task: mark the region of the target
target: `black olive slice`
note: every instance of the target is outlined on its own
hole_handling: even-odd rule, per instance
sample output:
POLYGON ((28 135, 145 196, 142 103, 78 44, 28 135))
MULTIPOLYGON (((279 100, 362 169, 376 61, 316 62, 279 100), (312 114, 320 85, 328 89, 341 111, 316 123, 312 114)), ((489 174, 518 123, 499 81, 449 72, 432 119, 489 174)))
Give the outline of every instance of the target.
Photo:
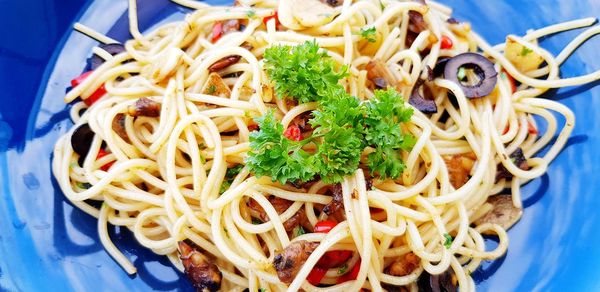
POLYGON ((71 144, 74 152, 80 155, 80 157, 85 157, 89 151, 93 139, 95 134, 91 129, 87 123, 81 125, 75 130, 71 136, 71 144))
POLYGON ((497 81, 497 73, 494 67, 494 64, 485 57, 477 53, 463 53, 452 58, 448 61, 445 67, 444 74, 446 79, 454 82, 460 86, 467 98, 479 98, 489 95, 495 88, 497 81), (466 68, 473 69, 475 73, 480 79, 478 83, 472 86, 464 85, 458 77, 458 72, 461 67, 466 68))
POLYGON ((419 89, 424 85, 424 80, 419 80, 415 85, 412 91, 411 95, 409 99, 409 104, 410 104, 423 113, 428 114, 437 113, 438 110, 434 100, 426 99, 419 93, 419 89))
MULTIPOLYGON (((112 44, 103 44, 98 47, 106 51, 113 56, 123 52, 127 49, 121 44, 114 43, 112 44)), ((105 60, 101 57, 96 54, 93 54, 91 58, 89 59, 90 69, 93 70, 97 69, 97 68, 105 62, 105 60)))

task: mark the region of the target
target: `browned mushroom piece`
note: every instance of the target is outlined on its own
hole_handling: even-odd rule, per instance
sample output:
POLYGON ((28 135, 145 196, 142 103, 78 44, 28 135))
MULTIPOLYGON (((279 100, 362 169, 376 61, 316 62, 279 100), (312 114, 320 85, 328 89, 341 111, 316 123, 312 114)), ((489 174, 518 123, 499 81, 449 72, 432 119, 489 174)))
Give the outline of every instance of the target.
POLYGON ((232 65, 238 63, 241 58, 241 56, 237 55, 230 55, 220 59, 208 67, 208 71, 211 72, 215 72, 226 68, 232 65))
POLYGON ((367 74, 367 78, 374 84, 376 89, 385 89, 389 87, 397 88, 398 84, 398 81, 390 70, 382 60, 376 59, 372 59, 366 66, 367 74))
POLYGON ((293 242, 282 251, 276 254, 273 261, 273 265, 277 272, 278 278, 284 283, 289 285, 293 280, 308 258, 317 247, 319 244, 315 242, 310 242, 303 240, 293 242))
POLYGON ((469 180, 470 172, 474 165, 476 158, 475 153, 470 153, 466 154, 462 154, 443 157, 448 169, 449 177, 451 183, 456 190, 461 187, 469 180))
POLYGON ((339 210, 343 210, 344 209, 343 200, 343 196, 341 184, 337 183, 339 184, 334 184, 331 190, 332 197, 332 201, 323 208, 323 212, 328 215, 331 215, 339 210))
POLYGON ((135 117, 141 116, 150 117, 156 117, 160 116, 161 104, 148 98, 142 97, 136 101, 133 105, 128 106, 128 115, 135 117))
POLYGON ((182 241, 178 243, 179 246, 180 258, 184 267, 185 274, 192 284, 196 291, 208 291, 212 292, 220 290, 221 285, 222 275, 218 267, 212 263, 213 261, 195 248, 182 241))
MULTIPOLYGON (((498 224, 506 230, 510 228, 519 221, 523 213, 523 209, 515 207, 513 203, 512 196, 505 194, 500 194, 498 195, 490 196, 486 202, 490 204, 494 207, 487 213, 485 215, 474 222, 475 225, 480 225, 485 223, 498 224)), ((488 234, 485 231, 484 234, 488 234)))
MULTIPOLYGON (((291 232, 296 226, 301 225, 309 230, 312 230, 312 226, 308 220, 305 212, 303 207, 290 218, 283 223, 284 227, 287 232, 291 232)), ((278 214, 284 213, 294 202, 287 200, 274 196, 269 196, 268 199, 278 214)), ((268 222, 270 219, 265 210, 254 200, 250 199, 247 204, 248 207, 258 213, 259 218, 264 222, 268 222)))
POLYGON ((412 252, 410 252, 401 257, 396 260, 386 268, 385 272, 390 275, 395 276, 405 276, 410 274, 419 267, 420 262, 420 258, 412 252))
POLYGON ((231 90, 230 89, 219 74, 215 73, 210 73, 208 79, 202 89, 202 94, 217 96, 222 97, 229 98, 231 94, 231 90))
POLYGON ((120 137, 125 141, 129 143, 130 141, 125 128, 125 115, 121 113, 116 115, 112 122, 112 130, 120 137))

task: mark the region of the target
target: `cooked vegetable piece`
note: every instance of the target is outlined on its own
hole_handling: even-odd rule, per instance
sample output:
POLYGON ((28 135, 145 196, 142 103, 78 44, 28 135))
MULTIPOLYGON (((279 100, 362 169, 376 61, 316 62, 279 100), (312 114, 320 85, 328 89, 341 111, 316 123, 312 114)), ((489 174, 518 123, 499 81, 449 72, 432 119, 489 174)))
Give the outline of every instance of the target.
POLYGON ((145 97, 142 97, 135 102, 134 105, 128 107, 128 115, 135 117, 141 116, 150 117, 156 117, 160 116, 161 104, 155 101, 145 97))
POLYGON ((523 45, 515 40, 514 36, 509 35, 506 39, 506 45, 504 54, 507 59, 521 72, 525 73, 539 68, 545 60, 541 56, 523 45))
POLYGON ((276 254, 273 260, 273 265, 277 273, 279 279, 284 283, 289 285, 293 280, 308 258, 317 247, 319 244, 315 242, 310 242, 303 240, 301 241, 295 241, 291 243, 282 251, 276 254))
MULTIPOLYGON (((509 157, 516 166, 523 170, 529 170, 530 168, 525 157, 522 149, 521 148, 517 148, 513 153, 511 153, 509 157)), ((505 168, 503 164, 499 164, 497 169, 496 180, 497 181, 503 179, 512 179, 513 177, 512 173, 511 173, 505 168)))
POLYGON ((397 88, 398 86, 398 81, 392 73, 385 63, 378 59, 373 59, 366 65, 367 77, 370 81, 374 83, 377 89, 387 89, 388 87, 397 88))
POLYGON ((338 183, 333 185, 331 191, 332 197, 332 201, 324 207, 322 211, 327 215, 331 215, 339 210, 344 208, 343 203, 342 190, 341 185, 338 183))
POLYGON ((80 157, 86 157, 90 149, 92 141, 94 137, 95 133, 91 129, 88 123, 84 123, 75 129, 71 136, 71 145, 74 152, 80 155, 80 157))
POLYGON ((322 2, 318 0, 291 0, 292 15, 302 26, 307 27, 314 27, 323 25, 331 21, 336 15, 336 10, 329 5, 322 2))
POLYGON ((523 213, 523 209, 515 207, 513 203, 512 196, 504 194, 500 194, 498 195, 490 196, 486 202, 490 204, 494 207, 490 211, 481 218, 475 221, 474 224, 479 225, 486 223, 497 224, 501 226, 507 230, 520 220, 523 213))
POLYGON ((494 67, 494 64, 485 57, 477 53, 464 53, 451 58, 446 64, 444 73, 445 78, 456 83, 464 91, 466 98, 479 98, 487 96, 493 91, 496 86, 498 74, 494 67), (477 83, 473 85, 464 85, 462 80, 458 76, 460 68, 472 69, 479 79, 477 83))
POLYGON ((221 286, 222 275, 218 267, 212 262, 214 261, 193 247, 182 241, 178 243, 179 247, 180 257, 184 267, 185 274, 191 282, 194 287, 198 291, 207 291, 214 292, 219 290, 221 286))
POLYGON ((385 270, 386 273, 393 276, 405 276, 411 274, 414 270, 418 268, 420 263, 420 258, 413 253, 410 252, 397 259, 388 266, 385 270))
POLYGON ((423 113, 428 114, 437 113, 437 106, 434 100, 424 98, 419 92, 420 88, 423 88, 425 83, 420 79, 415 85, 412 91, 411 95, 409 99, 409 104, 410 104, 423 113))
POLYGON ((454 188, 457 189, 461 187, 469 180, 471 169, 473 168, 476 158, 476 156, 472 153, 467 154, 463 154, 448 156, 444 156, 443 158, 445 162, 448 169, 449 177, 451 183, 454 188))
POLYGON ((241 57, 242 56, 236 55, 232 55, 221 58, 217 61, 208 67, 208 71, 212 73, 213 72, 219 71, 228 67, 240 61, 241 57))
POLYGON ((125 115, 121 113, 120 113, 115 116, 115 117, 112 122, 112 127, 111 127, 114 132, 125 141, 129 143, 130 141, 125 128, 125 115))
MULTIPOLYGON (((123 52, 126 51, 125 47, 121 44, 115 43, 111 43, 113 44, 102 44, 98 46, 100 48, 104 50, 113 56, 123 52)), ((88 59, 89 65, 91 70, 95 70, 106 61, 103 58, 96 54, 94 54, 88 59)))
POLYGON ((208 79, 202 89, 202 93, 204 94, 228 98, 231 96, 231 91, 230 89, 219 74, 214 72, 209 74, 208 79))
MULTIPOLYGON (((306 217, 306 214, 303 207, 298 211, 293 216, 283 223, 285 229, 289 232, 299 225, 306 226, 310 227, 310 223, 306 217)), ((269 196, 268 199, 279 215, 280 214, 284 213, 294 202, 287 200, 274 196, 269 196)), ((270 219, 266 212, 255 200, 250 199, 247 204, 249 208, 257 212, 259 217, 262 222, 268 222, 270 219)))
POLYGON ((451 268, 442 273, 438 275, 432 275, 425 271, 421 275, 418 279, 419 292, 458 292, 457 280, 451 268))

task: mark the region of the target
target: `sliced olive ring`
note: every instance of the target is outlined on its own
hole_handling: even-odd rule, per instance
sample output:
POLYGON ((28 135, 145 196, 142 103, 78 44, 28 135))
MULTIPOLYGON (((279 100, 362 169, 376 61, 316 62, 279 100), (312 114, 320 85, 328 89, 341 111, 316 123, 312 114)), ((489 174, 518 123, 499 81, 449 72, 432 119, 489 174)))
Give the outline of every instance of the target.
POLYGON ((74 131, 71 136, 71 145, 75 153, 79 154, 81 158, 82 157, 86 157, 90 149, 92 141, 94 137, 95 133, 90 128, 89 124, 86 123, 81 125, 76 129, 74 131))
POLYGON ((424 80, 419 80, 415 85, 412 91, 411 95, 408 102, 418 110, 425 114, 430 114, 437 113, 438 109, 436 104, 434 100, 426 99, 419 93, 419 89, 424 85, 424 80))
POLYGON ((445 66, 444 74, 446 79, 455 82, 463 91, 467 98, 478 98, 487 96, 493 91, 497 83, 497 73, 492 62, 480 54, 476 53, 463 53, 450 59, 445 66), (479 79, 478 83, 472 86, 464 85, 458 77, 460 67, 465 68, 473 69, 479 79))
MULTIPOLYGON (((114 56, 125 51, 125 47, 121 44, 115 43, 111 43, 113 44, 103 44, 98 47, 104 50, 113 56, 114 56)), ((93 70, 97 69, 101 65, 106 61, 101 57, 96 54, 93 54, 91 58, 89 60, 90 69, 93 70)))

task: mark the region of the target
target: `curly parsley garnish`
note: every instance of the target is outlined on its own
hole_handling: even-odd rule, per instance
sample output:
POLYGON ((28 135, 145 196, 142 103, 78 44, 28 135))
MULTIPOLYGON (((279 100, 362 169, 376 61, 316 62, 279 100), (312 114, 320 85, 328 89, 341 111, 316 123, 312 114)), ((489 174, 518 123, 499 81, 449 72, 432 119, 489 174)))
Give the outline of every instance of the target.
POLYGON ((277 97, 282 99, 287 97, 295 99, 302 103, 321 100, 327 97, 331 88, 336 86, 339 80, 346 76, 347 67, 343 66, 338 72, 334 68, 334 61, 323 51, 319 52, 319 46, 315 41, 296 46, 274 46, 266 50, 264 56, 264 67, 270 79, 274 81, 275 85, 275 90, 277 97))
POLYGON ((403 133, 402 124, 409 121, 413 112, 398 92, 393 89, 375 91, 375 95, 370 101, 362 102, 355 97, 348 94, 338 81, 345 76, 345 67, 339 72, 335 73, 333 60, 324 52, 320 52, 316 42, 307 42, 295 47, 283 46, 271 47, 265 54, 265 67, 274 84, 279 97, 291 97, 301 102, 318 101, 318 108, 312 112, 313 118, 308 121, 314 130, 301 141, 294 141, 285 137, 283 126, 275 117, 272 111, 257 120, 260 130, 250 133, 250 150, 245 163, 257 177, 270 176, 273 180, 284 184, 288 182, 306 182, 318 177, 326 183, 336 183, 342 181, 345 176, 353 173, 359 168, 361 155, 367 146, 375 150, 369 154, 365 162, 372 174, 377 175, 382 179, 399 177, 406 167, 401 158, 401 151, 408 151, 413 147, 416 140, 412 135, 403 133), (310 151, 303 149, 307 144, 311 144, 310 151))

